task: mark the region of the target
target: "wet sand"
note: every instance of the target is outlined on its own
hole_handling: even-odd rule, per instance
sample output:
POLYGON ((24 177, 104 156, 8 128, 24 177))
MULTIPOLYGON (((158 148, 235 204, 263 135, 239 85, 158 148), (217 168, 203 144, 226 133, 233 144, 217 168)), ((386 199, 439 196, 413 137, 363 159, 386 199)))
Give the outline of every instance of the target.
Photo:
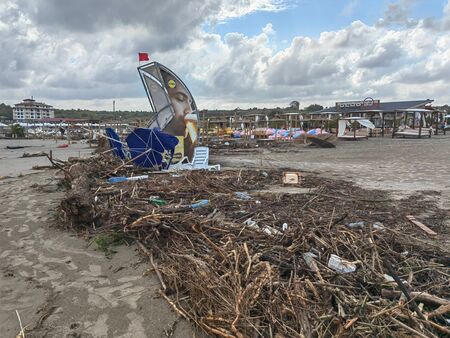
POLYGON ((364 188, 387 190, 397 195, 402 196, 425 190, 437 191, 441 193, 441 205, 450 209, 450 135, 440 135, 422 139, 410 139, 374 138, 364 141, 338 141, 336 148, 326 149, 299 146, 298 149, 287 151, 283 148, 263 149, 259 153, 228 156, 212 156, 211 161, 227 166, 236 167, 265 168, 288 168, 319 173, 324 176, 352 181, 364 188))
POLYGON ((21 156, 25 153, 33 154, 34 153, 44 152, 49 153, 50 149, 52 152, 54 157, 62 160, 66 160, 70 157, 89 157, 95 148, 89 148, 89 145, 85 142, 79 141, 74 144, 70 144, 69 148, 58 148, 57 146, 68 142, 64 140, 39 140, 17 139, 0 139, 0 176, 9 176, 16 177, 21 174, 26 174, 34 172, 31 168, 36 165, 41 166, 50 165, 49 160, 45 157, 40 157, 22 158, 21 156), (6 149, 7 146, 23 146, 26 148, 16 149, 6 149))
MULTIPOLYGON (((54 149, 53 145, 45 144, 40 141, 21 142, 39 146, 11 151, 6 150, 2 140, 0 153, 1 161, 1 175, 10 175, 14 178, 0 180, 0 195, 2 199, 0 206, 0 317, 1 337, 15 337, 19 330, 19 324, 15 311, 19 312, 23 325, 27 327, 27 337, 127 337, 132 338, 165 337, 164 331, 173 326, 177 318, 165 300, 155 296, 160 287, 157 278, 151 273, 146 276, 148 265, 134 247, 121 246, 116 248, 118 252, 109 259, 92 244, 68 231, 54 227, 53 216, 63 194, 58 188, 54 177, 56 170, 36 171, 29 170, 32 165, 47 165, 47 158, 16 158, 24 152, 36 152, 54 149)), ((180 320, 175 326, 174 337, 192 337, 194 332, 189 323, 180 320)), ((63 159, 80 153, 86 156, 92 151, 84 145, 75 145, 61 157, 63 149, 56 150, 56 155, 63 159)))

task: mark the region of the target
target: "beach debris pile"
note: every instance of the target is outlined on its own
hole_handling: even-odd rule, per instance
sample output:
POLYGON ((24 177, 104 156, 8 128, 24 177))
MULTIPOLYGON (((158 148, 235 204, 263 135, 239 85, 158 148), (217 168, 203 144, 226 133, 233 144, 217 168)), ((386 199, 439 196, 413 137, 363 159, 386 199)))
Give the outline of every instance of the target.
POLYGON ((257 129, 235 130, 232 133, 232 138, 241 138, 255 136, 263 136, 269 139, 273 140, 277 139, 286 140, 303 138, 307 135, 316 135, 329 134, 329 132, 324 129, 320 128, 314 128, 306 131, 301 128, 291 128, 287 129, 281 128, 282 129, 266 128, 255 128, 257 129))
POLYGON ((62 224, 87 237, 109 234, 134 241, 148 257, 161 283, 160 296, 164 298, 178 315, 194 323, 211 335, 221 337, 309 337, 342 336, 363 337, 372 336, 389 337, 414 336, 423 337, 448 336, 450 329, 449 248, 438 243, 439 232, 445 231, 444 217, 431 203, 414 196, 400 201, 391 199, 385 192, 364 190, 346 182, 321 178, 303 173, 296 193, 295 186, 282 187, 282 172, 277 170, 193 171, 174 173, 148 173, 124 166, 116 159, 104 155, 82 162, 73 161, 65 165, 63 183, 69 188, 58 213, 62 224), (405 218, 418 208, 434 212, 433 224, 422 218, 438 235, 431 238, 405 218), (113 176, 138 176, 148 174, 148 178, 111 184, 106 181, 113 176), (287 191, 283 193, 270 193, 274 186, 287 191))

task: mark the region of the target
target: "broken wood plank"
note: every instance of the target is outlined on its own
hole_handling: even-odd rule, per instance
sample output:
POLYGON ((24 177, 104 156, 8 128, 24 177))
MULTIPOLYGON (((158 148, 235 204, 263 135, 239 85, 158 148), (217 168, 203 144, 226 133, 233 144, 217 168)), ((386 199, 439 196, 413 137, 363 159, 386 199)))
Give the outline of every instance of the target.
POLYGON ((427 314, 428 319, 429 318, 432 318, 438 316, 440 316, 447 313, 450 313, 450 302, 446 305, 441 305, 440 307, 433 311, 427 314))
MULTIPOLYGON (((410 296, 416 300, 420 302, 422 302, 439 306, 446 306, 450 305, 450 300, 444 299, 430 294, 425 292, 416 292, 412 291, 414 292, 409 292, 410 296)), ((402 293, 401 291, 382 289, 381 292, 382 296, 386 298, 394 299, 400 297, 402 293)))
POLYGON ((434 236, 435 236, 438 234, 432 230, 424 224, 417 220, 414 216, 410 215, 407 215, 406 217, 410 222, 414 224, 420 228, 429 235, 434 236))

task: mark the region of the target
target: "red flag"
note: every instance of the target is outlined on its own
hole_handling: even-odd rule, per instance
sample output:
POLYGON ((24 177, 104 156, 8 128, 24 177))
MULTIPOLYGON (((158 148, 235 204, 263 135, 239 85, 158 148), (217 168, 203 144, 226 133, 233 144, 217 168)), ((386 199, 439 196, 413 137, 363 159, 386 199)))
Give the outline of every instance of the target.
POLYGON ((138 53, 139 62, 140 61, 149 61, 149 57, 148 53, 138 53))

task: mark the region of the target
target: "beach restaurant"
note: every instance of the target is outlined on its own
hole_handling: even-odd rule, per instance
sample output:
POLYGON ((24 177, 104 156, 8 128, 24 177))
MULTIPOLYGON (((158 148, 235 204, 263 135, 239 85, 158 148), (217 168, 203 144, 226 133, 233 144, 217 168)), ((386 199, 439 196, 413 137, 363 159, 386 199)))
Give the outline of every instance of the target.
POLYGON ((336 102, 335 106, 326 108, 319 111, 313 112, 309 115, 311 119, 325 119, 336 120, 344 118, 364 118, 369 120, 374 124, 376 128, 373 136, 389 134, 393 135, 400 134, 399 129, 405 129, 420 130, 434 126, 434 131, 437 135, 441 125, 444 121, 444 113, 431 107, 434 100, 429 99, 419 100, 388 102, 382 102, 369 97, 363 100, 357 101, 336 102))

